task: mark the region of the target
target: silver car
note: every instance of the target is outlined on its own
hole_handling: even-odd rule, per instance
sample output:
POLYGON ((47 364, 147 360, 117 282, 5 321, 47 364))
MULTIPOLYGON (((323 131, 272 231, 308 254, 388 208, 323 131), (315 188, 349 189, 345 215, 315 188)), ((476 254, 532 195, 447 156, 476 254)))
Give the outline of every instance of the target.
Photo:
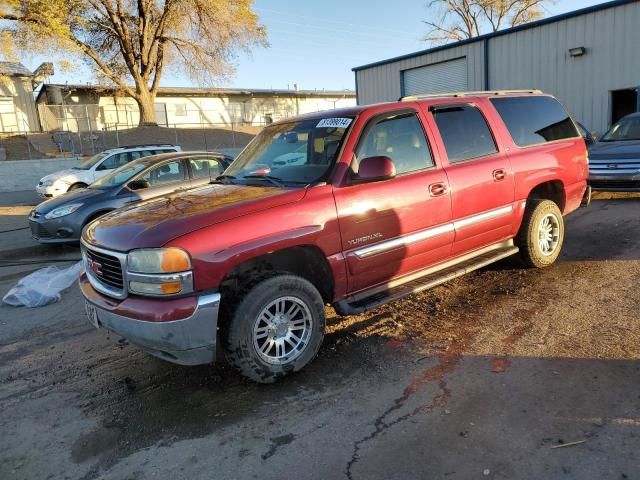
POLYGON ((624 117, 613 125, 609 131, 603 135, 599 142, 591 147, 589 151, 589 182, 593 190, 606 191, 640 191, 640 113, 634 113, 624 117))

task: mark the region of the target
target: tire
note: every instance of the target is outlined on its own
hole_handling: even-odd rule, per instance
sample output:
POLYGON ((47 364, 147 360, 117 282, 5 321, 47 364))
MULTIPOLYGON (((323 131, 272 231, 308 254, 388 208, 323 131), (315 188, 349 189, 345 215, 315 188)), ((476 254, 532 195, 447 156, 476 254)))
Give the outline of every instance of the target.
POLYGON ((68 192, 73 191, 78 189, 87 188, 87 184, 81 183, 77 183, 72 185, 71 185, 68 190, 68 192))
POLYGON ((308 281, 300 277, 288 274, 278 274, 261 280, 244 290, 236 297, 239 302, 231 312, 231 318, 225 329, 225 345, 228 359, 241 374, 259 383, 272 383, 284 376, 298 371, 311 362, 316 355, 323 341, 326 320, 323 300, 317 289, 308 281))
POLYGON ((528 267, 543 268, 552 265, 557 259, 561 251, 564 239, 564 224, 562 214, 557 204, 549 200, 534 200, 525 212, 523 220, 516 242, 519 248, 522 260, 528 267))

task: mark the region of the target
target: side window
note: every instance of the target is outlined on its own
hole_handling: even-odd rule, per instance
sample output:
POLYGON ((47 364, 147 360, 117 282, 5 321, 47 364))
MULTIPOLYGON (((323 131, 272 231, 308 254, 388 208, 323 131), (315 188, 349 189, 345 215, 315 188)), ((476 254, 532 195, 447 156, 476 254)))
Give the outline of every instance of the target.
POLYGON ((197 158, 193 159, 189 159, 190 164, 192 173, 194 179, 215 177, 221 173, 223 169, 217 159, 213 158, 197 158))
POLYGON ((141 178, 149 182, 150 186, 156 186, 184 180, 184 170, 182 162, 180 160, 177 160, 160 165, 148 172, 141 178))
POLYGON ((104 161, 102 163, 96 170, 101 170, 114 169, 126 164, 130 161, 130 152, 121 152, 123 153, 118 153, 111 156, 104 161))
POLYGON ((497 153, 496 145, 486 120, 478 109, 470 105, 457 106, 438 108, 433 111, 433 115, 445 147, 449 162, 456 163, 497 153))
POLYGON ((560 103, 552 97, 544 96, 531 96, 529 97, 520 97, 498 98, 490 100, 498 112, 508 129, 516 145, 523 147, 569 138, 578 137, 579 135, 574 124, 560 103))
POLYGON ((416 114, 409 114, 393 115, 379 120, 365 132, 364 137, 360 139, 355 155, 358 162, 367 157, 376 156, 387 156, 393 161, 397 174, 412 172, 434 166, 434 162, 431 155, 423 129, 416 114))

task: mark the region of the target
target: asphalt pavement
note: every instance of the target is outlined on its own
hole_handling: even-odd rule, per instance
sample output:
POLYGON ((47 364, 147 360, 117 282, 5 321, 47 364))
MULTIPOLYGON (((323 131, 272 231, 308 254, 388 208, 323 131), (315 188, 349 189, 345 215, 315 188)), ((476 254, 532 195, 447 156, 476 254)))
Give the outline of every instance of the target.
MULTIPOLYGON (((598 196, 591 206, 567 217, 565 251, 557 264, 545 270, 524 270, 513 260, 503 261, 437 288, 354 317, 339 317, 329 307, 327 337, 318 357, 306 370, 275 385, 256 385, 239 377, 225 364, 185 368, 158 360, 87 324, 77 286, 65 291, 60 303, 37 309, 0 307, 0 479, 337 479, 640 479, 640 277, 640 196, 598 196)), ((4 294, 33 264, 0 268, 0 296, 4 294)), ((11 205, 0 197, 2 229, 25 224, 27 213, 8 215, 11 205)), ((0 251, 31 246, 27 229, 8 240, 3 233, 0 251)), ((12 261, 47 259, 25 250, 12 261)), ((55 251, 49 259, 72 254, 55 251)))

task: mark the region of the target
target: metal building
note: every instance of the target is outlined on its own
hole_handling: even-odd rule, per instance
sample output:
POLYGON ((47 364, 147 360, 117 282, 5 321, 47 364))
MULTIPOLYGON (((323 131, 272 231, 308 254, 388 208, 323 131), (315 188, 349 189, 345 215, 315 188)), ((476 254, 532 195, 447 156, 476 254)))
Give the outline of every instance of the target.
POLYGON ((435 93, 470 90, 539 89, 554 95, 562 101, 572 115, 591 130, 603 132, 615 121, 626 114, 640 110, 640 0, 616 0, 482 36, 361 66, 354 68, 358 104, 366 104, 396 100, 402 96, 424 93, 435 93))

